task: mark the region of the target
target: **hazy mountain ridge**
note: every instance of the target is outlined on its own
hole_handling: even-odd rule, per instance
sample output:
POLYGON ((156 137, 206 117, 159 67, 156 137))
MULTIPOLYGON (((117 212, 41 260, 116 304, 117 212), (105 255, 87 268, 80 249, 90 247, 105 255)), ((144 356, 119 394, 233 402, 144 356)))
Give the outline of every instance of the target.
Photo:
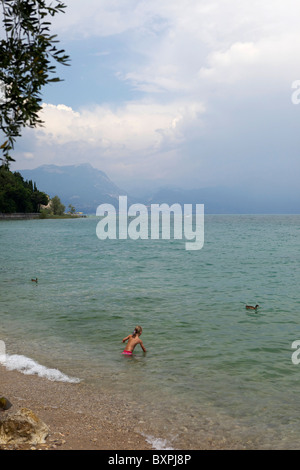
POLYGON ((82 164, 80 165, 57 166, 55 165, 44 165, 32 170, 19 170, 25 179, 30 179, 36 182, 39 188, 51 197, 58 195, 63 203, 67 208, 70 203, 79 211, 90 214, 95 213, 98 205, 104 203, 110 203, 114 205, 118 202, 118 196, 125 193, 113 183, 103 171, 94 168, 89 164, 82 164))
POLYGON ((222 187, 211 187, 196 189, 186 189, 166 187, 156 190, 149 196, 149 190, 139 197, 133 197, 124 190, 120 188, 102 171, 94 168, 88 164, 62 166, 44 165, 32 170, 19 170, 25 179, 34 181, 41 191, 45 192, 51 197, 58 195, 65 206, 72 204, 77 211, 81 211, 87 214, 95 214, 99 204, 109 203, 118 208, 120 196, 128 195, 128 206, 134 202, 149 205, 153 203, 161 204, 165 203, 170 205, 175 203, 184 204, 204 204, 205 213, 217 214, 268 213, 272 214, 281 213, 300 213, 299 194, 285 195, 279 194, 275 196, 268 193, 265 188, 241 187, 232 188, 222 187))

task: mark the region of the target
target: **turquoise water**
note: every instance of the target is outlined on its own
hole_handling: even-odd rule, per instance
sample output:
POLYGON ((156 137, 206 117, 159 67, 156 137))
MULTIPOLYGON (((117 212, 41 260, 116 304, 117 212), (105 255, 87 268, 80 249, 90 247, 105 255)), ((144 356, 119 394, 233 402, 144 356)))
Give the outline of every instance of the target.
POLYGON ((300 338, 300 215, 205 215, 205 246, 200 251, 185 251, 183 240, 99 240, 96 235, 97 219, 10 221, 0 221, 1 262, 0 267, 0 338, 6 343, 7 353, 18 358, 30 358, 49 369, 56 368, 69 377, 76 378, 97 388, 128 398, 128 406, 138 409, 141 416, 140 432, 166 439, 175 447, 197 448, 200 444, 211 440, 227 447, 268 448, 300 448, 300 366, 292 363, 292 343, 300 338), (147 349, 145 356, 140 348, 132 359, 122 357, 122 338, 132 332, 137 323, 143 326, 142 340, 147 349), (245 304, 260 305, 258 313, 245 310, 245 304), (38 284, 32 283, 31 278, 38 276, 38 284))

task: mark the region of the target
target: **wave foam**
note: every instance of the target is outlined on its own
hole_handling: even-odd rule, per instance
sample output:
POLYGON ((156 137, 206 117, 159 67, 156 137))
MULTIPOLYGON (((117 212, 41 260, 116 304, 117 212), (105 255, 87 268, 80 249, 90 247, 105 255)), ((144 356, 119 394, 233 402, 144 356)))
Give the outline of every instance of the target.
POLYGON ((152 436, 143 435, 145 437, 147 442, 156 450, 175 450, 167 441, 167 440, 160 438, 156 438, 152 436))
POLYGON ((81 379, 70 377, 56 369, 48 368, 38 363, 32 359, 22 355, 6 355, 0 355, 0 364, 6 367, 6 369, 11 371, 16 370, 26 375, 38 375, 39 377, 46 378, 51 381, 55 381, 73 383, 79 383, 81 379))

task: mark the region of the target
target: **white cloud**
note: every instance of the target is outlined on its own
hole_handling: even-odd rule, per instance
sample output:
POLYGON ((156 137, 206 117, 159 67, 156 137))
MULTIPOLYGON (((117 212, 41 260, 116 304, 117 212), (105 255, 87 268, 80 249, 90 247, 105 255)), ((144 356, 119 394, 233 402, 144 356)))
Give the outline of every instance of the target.
POLYGON ((113 96, 112 86, 118 87, 115 77, 124 83, 115 94, 123 98, 119 105, 96 103, 96 86, 91 90, 90 100, 95 106, 85 106, 78 110, 64 106, 44 105, 45 127, 30 134, 35 150, 28 145, 26 150, 41 155, 44 161, 60 163, 88 161, 107 172, 113 179, 122 173, 124 177, 138 174, 154 178, 169 174, 169 181, 176 170, 178 175, 190 172, 195 182, 200 174, 203 182, 218 183, 233 169, 234 178, 264 161, 269 165, 270 144, 284 167, 286 152, 279 141, 282 136, 289 135, 290 155, 297 146, 297 132, 290 131, 294 108, 290 109, 291 83, 300 78, 300 32, 299 28, 300 4, 297 0, 252 0, 102 0, 88 0, 71 0, 66 13, 55 21, 56 31, 63 40, 83 41, 87 55, 93 54, 99 76, 103 70, 105 78, 115 75, 109 93, 113 96), (98 38, 91 49, 87 49, 93 40, 98 38))
POLYGON ((298 0, 266 0, 262 2, 258 0, 249 1, 245 0, 200 0, 196 2, 192 0, 134 0, 89 0, 85 3, 80 0, 71 0, 68 4, 65 15, 59 15, 55 22, 57 28, 69 35, 92 36, 100 36, 120 34, 129 30, 138 29, 143 33, 148 32, 154 34, 168 26, 169 31, 178 32, 182 31, 214 43, 222 38, 245 35, 244 37, 251 35, 253 39, 262 32, 266 34, 280 33, 288 27, 295 30, 298 28, 298 21, 300 8, 298 0))
POLYGON ((70 0, 65 14, 57 16, 55 20, 55 26, 58 31, 67 36, 73 38, 95 36, 108 36, 120 34, 140 26, 145 20, 143 8, 140 8, 140 0, 103 0, 100 2, 97 0, 88 0, 86 3, 81 0, 70 0))
POLYGON ((96 106, 92 108, 84 108, 79 111, 75 111, 71 108, 63 105, 44 104, 41 117, 45 122, 45 126, 36 131, 37 140, 41 145, 50 142, 61 145, 71 142, 84 142, 88 145, 95 145, 105 153, 112 155, 120 152, 124 155, 129 155, 133 152, 152 153, 167 145, 171 147, 180 144, 185 138, 184 130, 187 125, 198 120, 204 109, 203 105, 195 103, 173 103, 164 105, 150 101, 142 101, 140 102, 129 102, 114 109, 108 105, 96 106))
MULTIPOLYGON (((38 164, 55 163, 59 160, 59 164, 81 163, 88 160, 92 165, 105 171, 114 178, 128 178, 145 176, 159 179, 163 175, 172 174, 171 166, 175 172, 176 163, 181 157, 179 149, 201 125, 201 120, 205 110, 201 103, 175 102, 163 105, 153 101, 146 100, 138 102, 129 102, 114 108, 108 105, 88 107, 75 111, 70 107, 63 105, 44 104, 41 116, 44 122, 44 127, 26 131, 27 147, 34 149, 34 154, 38 155, 38 164)), ((21 153, 18 156, 18 166, 29 167, 21 153)))
POLYGON ((23 156, 25 160, 33 160, 35 157, 33 153, 31 152, 23 152, 23 156))
POLYGON ((229 50, 213 52, 209 59, 210 67, 204 67, 199 70, 199 78, 212 78, 219 81, 230 80, 234 78, 241 78, 239 77, 234 77, 237 69, 243 71, 246 67, 253 66, 256 62, 257 64, 260 54, 258 47, 252 43, 245 43, 237 42, 230 46, 229 50))
MULTIPOLYGON (((254 84, 260 93, 271 88, 277 86, 289 77, 296 79, 300 69, 296 60, 300 52, 300 32, 298 22, 300 15, 300 4, 295 0, 266 0, 262 2, 258 0, 203 0, 199 1, 189 0, 105 0, 101 2, 97 0, 90 0, 87 7, 85 3, 79 0, 72 0, 65 16, 65 21, 60 24, 61 31, 67 36, 74 34, 78 37, 113 37, 125 44, 129 54, 114 63, 116 76, 135 89, 149 95, 167 93, 185 97, 189 102, 192 97, 198 101, 203 101, 208 88, 215 83, 227 85, 242 84, 244 90, 254 84)), ((231 93, 235 94, 237 90, 233 88, 231 93)))
POLYGON ((281 37, 263 39, 255 43, 251 42, 237 42, 231 45, 228 49, 224 50, 215 51, 209 55, 207 61, 208 65, 201 68, 198 73, 199 79, 208 80, 222 84, 230 84, 242 83, 244 88, 248 84, 256 87, 257 92, 263 91, 267 92, 269 88, 273 90, 276 85, 278 90, 282 85, 283 81, 290 80, 294 73, 296 76, 300 69, 295 63, 295 57, 298 57, 300 53, 300 36, 288 33, 281 37))
POLYGON ((132 87, 149 95, 156 93, 169 93, 191 97, 197 95, 197 101, 203 101, 207 88, 208 80, 227 85, 247 80, 253 84, 253 80, 266 86, 267 80, 276 82, 293 74, 292 80, 297 78, 300 68, 297 64, 300 50, 300 32, 299 28, 300 4, 297 0, 264 0, 254 0, 250 2, 246 0, 160 0, 90 0, 86 3, 79 0, 71 0, 65 15, 61 15, 56 24, 56 29, 66 38, 111 37, 126 46, 123 59, 117 58, 114 64, 116 76, 132 87))

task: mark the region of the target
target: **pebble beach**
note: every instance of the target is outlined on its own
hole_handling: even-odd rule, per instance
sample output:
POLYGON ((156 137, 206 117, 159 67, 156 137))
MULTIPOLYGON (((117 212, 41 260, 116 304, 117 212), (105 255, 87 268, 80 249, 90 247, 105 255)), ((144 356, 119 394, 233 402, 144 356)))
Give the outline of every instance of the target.
POLYGON ((0 372, 1 394, 7 397, 13 405, 9 410, 2 413, 14 413, 23 408, 30 408, 49 428, 50 432, 45 444, 16 447, 12 444, 1 447, 1 449, 14 450, 110 450, 149 450, 153 448, 142 435, 134 431, 134 417, 129 417, 126 408, 126 403, 116 402, 115 398, 102 394, 82 384, 70 384, 54 382, 32 375, 28 376, 16 371, 7 371, 4 366, 0 366, 0 372))

